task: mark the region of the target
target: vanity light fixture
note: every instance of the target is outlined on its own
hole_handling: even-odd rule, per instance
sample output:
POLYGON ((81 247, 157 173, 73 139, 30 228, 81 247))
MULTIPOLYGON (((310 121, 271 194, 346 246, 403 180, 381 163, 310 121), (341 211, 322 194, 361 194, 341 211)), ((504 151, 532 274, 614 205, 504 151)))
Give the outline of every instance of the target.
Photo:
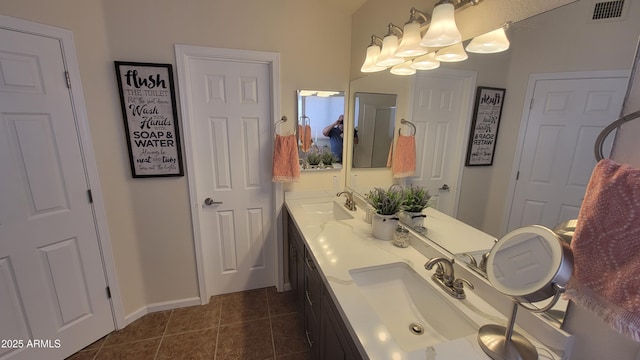
POLYGON ((402 29, 395 25, 389 22, 388 29, 389 29, 387 35, 383 38, 382 43, 382 47, 380 55, 376 64, 378 66, 383 66, 387 67, 399 64, 405 61, 404 59, 395 55, 395 53, 398 47, 398 37, 394 32, 398 32, 401 37, 402 35, 402 29))
POLYGON ((425 55, 416 58, 412 61, 411 66, 413 69, 420 70, 431 70, 440 67, 440 61, 435 58, 435 52, 432 52, 425 55))
POLYGON ((420 30, 421 24, 428 21, 427 15, 420 11, 412 7, 410 11, 410 19, 405 23, 402 38, 399 46, 395 53, 396 56, 403 57, 414 57, 426 54, 428 49, 420 45, 421 39, 420 30))
POLYGON ((455 8, 451 2, 447 0, 443 0, 435 6, 432 15, 432 21, 427 31, 421 41, 421 45, 427 47, 440 47, 452 45, 462 41, 462 36, 456 25, 454 14, 455 8))
POLYGON ((386 66, 380 66, 376 65, 379 56, 381 51, 380 46, 382 43, 382 39, 372 34, 371 43, 367 49, 366 56, 365 60, 361 68, 361 72, 368 73, 381 71, 386 69, 386 66))
POLYGON ((410 61, 406 61, 404 62, 396 65, 391 68, 390 72, 395 75, 412 75, 416 73, 416 69, 411 67, 412 62, 410 61))
MULTIPOLYGON (((456 26, 454 12, 468 5, 476 5, 483 0, 440 0, 434 8, 431 16, 412 7, 410 11, 410 17, 402 29, 392 23, 388 23, 388 32, 383 40, 373 34, 371 43, 367 49, 365 60, 361 68, 361 72, 377 72, 392 67, 392 73, 406 75, 410 73, 408 69, 421 70, 427 70, 434 69, 440 66, 440 61, 452 62, 465 60, 469 57, 462 46, 462 36, 456 26), (428 55, 430 47, 441 48, 434 54, 428 55), (420 39, 420 31, 427 28, 426 34, 420 39)), ((503 39, 499 43, 504 44, 503 39)))
POLYGON ((457 62, 466 60, 468 58, 468 54, 465 51, 461 43, 458 43, 441 49, 436 52, 435 59, 446 62, 457 62))
POLYGON ((510 47, 510 43, 504 30, 509 27, 508 22, 505 26, 500 28, 476 37, 472 39, 466 47, 466 51, 474 53, 496 53, 505 51, 510 47))

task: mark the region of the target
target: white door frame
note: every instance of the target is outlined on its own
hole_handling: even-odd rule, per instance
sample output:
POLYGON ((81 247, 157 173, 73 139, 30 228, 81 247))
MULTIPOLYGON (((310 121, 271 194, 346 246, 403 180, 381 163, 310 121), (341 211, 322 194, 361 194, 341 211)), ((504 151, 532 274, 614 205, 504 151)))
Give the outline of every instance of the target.
MULTIPOLYGON (((275 119, 280 119, 280 62, 278 53, 205 47, 175 44, 175 50, 179 89, 187 89, 188 70, 187 65, 190 58, 230 61, 246 61, 265 64, 269 66, 271 75, 272 117, 271 131, 274 132, 275 119)), ((208 274, 204 261, 204 246, 200 229, 200 222, 198 208, 200 202, 197 196, 197 191, 195 173, 195 157, 196 153, 195 144, 195 127, 191 123, 191 115, 193 111, 189 107, 188 94, 180 90, 180 96, 182 125, 185 147, 186 169, 189 186, 189 191, 192 222, 200 298, 203 305, 209 301, 209 294, 211 289, 207 289, 207 278, 213 275, 208 274)), ((284 290, 283 248, 282 230, 282 207, 284 200, 282 185, 274 182, 272 189, 274 196, 274 216, 271 220, 271 226, 275 230, 276 250, 276 286, 279 292, 284 290)))
POLYGON ((111 294, 111 306, 116 329, 124 328, 126 324, 123 307, 115 267, 103 197, 101 191, 96 161, 92 143, 88 118, 82 86, 73 35, 71 31, 7 16, 0 15, 0 28, 52 38, 60 41, 62 51, 71 86, 70 91, 72 106, 78 128, 78 133, 87 181, 92 194, 93 202, 93 215, 107 283, 111 294))
POLYGON ((530 114, 530 107, 534 94, 537 81, 552 80, 560 80, 606 78, 621 78, 628 79, 630 75, 630 70, 606 70, 604 71, 593 71, 571 72, 551 73, 531 74, 529 77, 522 113, 520 127, 514 160, 512 166, 506 201, 503 212, 501 224, 501 233, 507 233, 510 214, 516 187, 516 178, 520 163, 530 114))

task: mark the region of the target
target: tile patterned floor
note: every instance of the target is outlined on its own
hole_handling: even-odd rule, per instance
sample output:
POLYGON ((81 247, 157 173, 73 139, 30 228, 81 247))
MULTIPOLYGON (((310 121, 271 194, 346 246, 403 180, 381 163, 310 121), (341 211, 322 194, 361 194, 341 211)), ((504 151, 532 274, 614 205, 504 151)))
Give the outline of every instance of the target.
POLYGON ((70 357, 66 360, 133 359, 137 360, 152 359, 213 359, 218 360, 237 359, 248 360, 252 359, 305 360, 310 359, 308 344, 301 330, 302 314, 297 313, 292 291, 280 293, 273 287, 215 296, 206 305, 195 306, 148 314, 137 320, 125 328, 111 333, 70 357))

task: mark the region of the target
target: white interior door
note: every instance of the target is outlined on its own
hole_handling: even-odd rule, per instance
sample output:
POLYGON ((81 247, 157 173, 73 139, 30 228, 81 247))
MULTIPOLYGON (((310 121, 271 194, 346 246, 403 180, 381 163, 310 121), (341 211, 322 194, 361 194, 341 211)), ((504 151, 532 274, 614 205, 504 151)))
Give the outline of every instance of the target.
POLYGON ((59 39, 4 29, 0 29, 0 177, 0 340, 0 359, 64 358, 113 330, 114 325, 92 207, 88 194, 89 189, 74 111, 65 75, 65 65, 59 39), (29 340, 44 340, 46 345, 29 348, 29 340), (18 342, 4 343, 12 339, 18 342))
POLYGON ((509 219, 507 232, 524 225, 538 224, 552 228, 563 221, 577 218, 586 187, 596 162, 594 155, 594 141, 603 128, 619 117, 627 86, 627 79, 622 77, 609 78, 549 79, 537 80, 534 85, 533 100, 529 113, 520 161, 518 179, 516 183, 509 219))
POLYGON ((431 206, 444 213, 456 217, 464 158, 464 148, 459 144, 466 144, 465 137, 468 131, 471 101, 475 84, 475 73, 451 71, 448 73, 416 76, 414 86, 412 112, 412 118, 407 120, 411 121, 416 127, 416 142, 417 146, 416 163, 416 176, 408 178, 408 183, 424 186, 429 189, 431 196, 431 206))
POLYGON ((196 189, 199 234, 202 244, 207 293, 213 295, 276 285, 276 236, 273 188, 271 174, 273 133, 271 79, 270 65, 265 63, 189 57, 184 65, 186 77, 183 91, 187 93, 188 120, 192 135, 196 189))

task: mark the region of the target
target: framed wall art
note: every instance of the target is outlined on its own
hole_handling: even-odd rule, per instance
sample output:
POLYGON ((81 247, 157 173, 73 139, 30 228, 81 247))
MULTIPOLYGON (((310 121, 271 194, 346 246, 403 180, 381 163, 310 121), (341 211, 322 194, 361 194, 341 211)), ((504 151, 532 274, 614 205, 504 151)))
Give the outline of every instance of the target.
POLYGON ((466 161, 465 166, 492 166, 499 127, 506 89, 478 86, 476 94, 475 103, 468 145, 466 161))
POLYGON ((184 175, 183 169, 174 84, 171 64, 161 64, 115 61, 115 66, 131 167, 133 178, 180 176, 184 175))

